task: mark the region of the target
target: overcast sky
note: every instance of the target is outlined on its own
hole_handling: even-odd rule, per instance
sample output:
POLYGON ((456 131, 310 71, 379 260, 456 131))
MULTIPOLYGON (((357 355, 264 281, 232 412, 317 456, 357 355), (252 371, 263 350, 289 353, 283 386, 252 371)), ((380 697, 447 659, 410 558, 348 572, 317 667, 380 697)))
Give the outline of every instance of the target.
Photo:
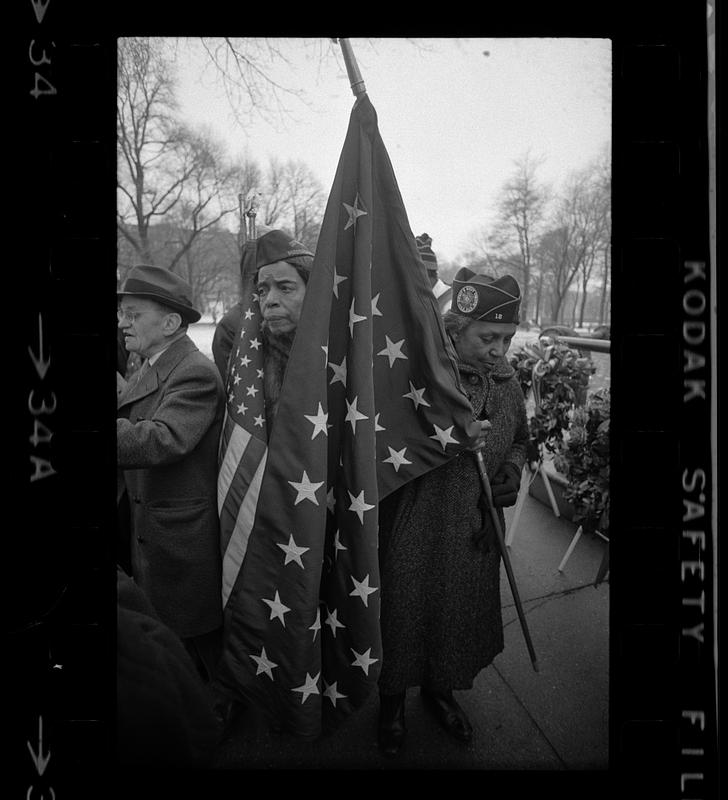
MULTIPOLYGON (((426 39, 420 49, 404 39, 350 40, 369 96, 378 116, 380 132, 392 163, 414 235, 429 232, 437 258, 451 261, 468 248, 472 233, 492 221, 500 187, 514 172, 514 161, 529 151, 532 157, 544 159, 537 176, 557 186, 571 171, 586 166, 611 139, 611 41, 606 39, 521 38, 517 39, 426 39)), ((269 157, 302 159, 320 180, 328 196, 344 140, 354 99, 339 50, 339 66, 332 59, 324 64, 293 38, 280 43, 291 64, 278 66, 281 83, 303 86, 310 108, 298 102, 288 103, 294 117, 275 126, 255 118, 244 129, 234 121, 228 100, 200 52, 185 49, 179 74, 179 98, 184 119, 193 124, 205 124, 228 145, 230 154, 245 154, 265 165, 269 157)))

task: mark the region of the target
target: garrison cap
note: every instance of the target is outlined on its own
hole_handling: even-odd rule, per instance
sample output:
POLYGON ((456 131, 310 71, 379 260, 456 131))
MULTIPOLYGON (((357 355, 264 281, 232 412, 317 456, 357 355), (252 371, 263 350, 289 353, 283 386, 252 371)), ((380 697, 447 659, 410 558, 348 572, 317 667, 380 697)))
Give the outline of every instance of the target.
POLYGON ((256 270, 273 263, 284 261, 303 268, 309 272, 313 262, 313 254, 300 242, 296 240, 288 233, 279 229, 274 229, 264 234, 257 240, 256 255, 256 270))
POLYGON ((453 296, 452 311, 464 316, 483 321, 510 323, 518 323, 521 297, 519 285, 513 277, 508 274, 496 279, 490 276, 478 274, 465 266, 460 269, 454 277, 452 286, 453 296))
POLYGON ((201 317, 200 312, 195 309, 192 303, 192 288, 189 283, 178 275, 162 267, 141 264, 131 268, 121 288, 117 292, 117 299, 123 296, 136 296, 149 298, 179 313, 186 322, 191 323, 197 322, 201 317))
POLYGON ((415 238, 420 257, 428 271, 431 272, 437 273, 438 266, 436 257, 431 248, 432 239, 427 233, 423 233, 415 238))

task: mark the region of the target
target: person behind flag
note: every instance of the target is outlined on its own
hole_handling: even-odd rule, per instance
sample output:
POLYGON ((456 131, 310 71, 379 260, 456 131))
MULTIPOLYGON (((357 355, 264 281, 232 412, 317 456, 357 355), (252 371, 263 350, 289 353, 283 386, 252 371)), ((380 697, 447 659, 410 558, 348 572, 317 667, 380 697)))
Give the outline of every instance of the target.
MULTIPOLYGON (((246 413, 258 422, 252 422, 253 431, 263 433, 264 418, 268 432, 272 429, 290 352, 296 333, 313 261, 313 254, 283 229, 271 229, 250 243, 250 251, 243 256, 243 267, 248 257, 252 259, 252 280, 244 280, 243 297, 222 319, 216 330, 213 342, 213 357, 228 384, 229 392, 229 409, 222 441, 223 456, 218 480, 224 485, 229 470, 245 472, 245 460, 227 452, 230 430, 244 430, 246 413), (260 332, 261 355, 258 363, 257 346, 253 352, 255 364, 247 356, 239 357, 241 342, 251 341, 254 329, 260 332), (262 392, 240 380, 240 373, 255 368, 262 392), (257 393, 261 395, 260 408, 253 408, 257 393), (246 287, 254 292, 253 298, 247 295, 246 287), (231 363, 230 355, 233 350, 236 354, 231 363), (260 322, 254 310, 257 304, 260 322)), ((227 725, 240 710, 239 703, 221 686, 217 686, 219 699, 216 705, 217 714, 227 725)), ((238 509, 235 490, 230 492, 231 481, 221 503, 223 543, 227 538, 230 517, 237 517, 238 509)))
POLYGON ((288 266, 298 243, 279 238, 286 254, 275 253, 275 236, 248 239, 242 257, 244 319, 228 358, 227 411, 221 439, 218 494, 223 562, 224 647, 217 678, 222 693, 265 715, 276 729, 310 740, 335 729, 365 703, 377 684, 382 655, 379 616, 378 505, 383 496, 454 457, 475 438, 471 404, 459 383, 455 351, 448 338, 409 224, 371 102, 363 95, 355 104, 324 216, 309 279, 288 266))
POLYGON ((244 311, 243 301, 239 300, 225 313, 215 328, 211 347, 213 358, 223 381, 227 379, 228 369, 228 360, 236 335, 242 324, 244 311))
MULTIPOLYGON (((273 229, 260 236, 257 241, 256 256, 256 287, 258 279, 258 270, 265 266, 265 289, 267 289, 268 274, 273 270, 279 271, 289 279, 280 292, 275 286, 272 292, 267 294, 267 302, 261 305, 263 316, 263 346, 268 355, 266 360, 273 359, 273 353, 278 353, 277 376, 277 394, 282 380, 281 363, 285 363, 300 315, 300 311, 313 261, 313 254, 286 232, 280 229, 273 229), (288 325, 282 324, 281 318, 288 319, 288 325), (281 262, 281 266, 273 267, 277 262, 281 262)), ((245 302, 241 299, 222 317, 215 330, 212 345, 213 357, 223 380, 227 380, 229 355, 244 320, 245 302)))
MULTIPOLYGON (((406 688, 420 685, 423 700, 447 731, 463 742, 472 738, 471 725, 452 692, 471 688, 475 677, 503 648, 500 590, 500 555, 474 456, 467 451, 400 488, 380 503, 381 620, 383 660, 379 681, 380 699, 378 742, 383 754, 394 757, 402 747, 406 731, 404 715, 406 688)), ((461 381, 469 397, 475 419, 491 422, 482 451, 499 517, 503 525, 503 507, 516 503, 528 437, 524 395, 505 356, 518 324, 520 293, 517 282, 509 275, 494 279, 463 267, 453 279, 453 307, 442 318, 457 354, 461 381)))
POLYGON ((118 293, 118 319, 128 350, 145 358, 141 366, 117 400, 117 464, 123 475, 130 511, 132 577, 150 600, 160 620, 182 639, 203 677, 210 680, 219 654, 222 621, 221 594, 221 563, 217 506, 217 450, 224 410, 223 386, 214 364, 201 353, 187 334, 188 324, 198 321, 201 315, 192 305, 190 285, 173 272, 157 266, 139 265, 132 268, 118 293))
POLYGON ((290 352, 296 333, 313 261, 314 255, 285 231, 275 228, 257 239, 255 284, 263 320, 261 328, 263 345, 265 412, 269 430, 272 426, 276 411, 290 352))
POLYGON ((441 299, 446 293, 450 293, 451 287, 440 279, 438 273, 438 266, 437 259, 432 249, 432 239, 427 233, 423 233, 416 237, 416 243, 420 257, 426 268, 428 278, 434 294, 440 304, 442 303, 441 299))

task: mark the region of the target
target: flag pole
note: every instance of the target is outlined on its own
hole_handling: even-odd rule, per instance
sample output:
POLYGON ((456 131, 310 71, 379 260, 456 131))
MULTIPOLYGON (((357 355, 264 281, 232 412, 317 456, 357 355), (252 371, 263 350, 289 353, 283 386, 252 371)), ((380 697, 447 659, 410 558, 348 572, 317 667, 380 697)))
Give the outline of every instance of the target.
POLYGON ((351 89, 355 97, 357 98, 366 93, 366 88, 357 64, 349 39, 338 39, 342 52, 350 82, 351 89))
POLYGON ((539 673, 538 664, 518 592, 498 516, 494 507, 490 483, 487 475, 481 450, 476 450, 475 455, 478 469, 496 534, 516 608, 534 670, 539 673))
POLYGON ((247 223, 247 241, 252 241, 256 239, 256 218, 258 206, 255 196, 254 196, 246 213, 247 223))

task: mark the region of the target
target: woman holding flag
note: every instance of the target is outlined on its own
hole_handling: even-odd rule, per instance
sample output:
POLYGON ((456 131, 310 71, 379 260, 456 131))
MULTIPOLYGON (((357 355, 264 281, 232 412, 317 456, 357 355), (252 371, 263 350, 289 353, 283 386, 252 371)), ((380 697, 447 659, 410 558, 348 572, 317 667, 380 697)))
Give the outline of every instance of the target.
MULTIPOLYGON (((500 591, 500 553, 473 452, 465 452, 402 487, 380 503, 380 557, 382 592, 381 620, 383 660, 379 683, 381 703, 378 730, 379 747, 386 756, 395 756, 401 749, 406 732, 404 713, 407 687, 420 686, 423 700, 448 733, 467 743, 472 737, 472 727, 452 691, 470 689, 477 674, 503 649, 500 591)), ((444 315, 445 327, 457 352, 461 383, 469 396, 475 419, 483 421, 487 434, 482 454, 491 483, 492 497, 503 529, 503 507, 515 504, 529 434, 523 393, 505 356, 519 321, 520 289, 510 275, 495 279, 462 268, 453 279, 453 308, 444 315)))

